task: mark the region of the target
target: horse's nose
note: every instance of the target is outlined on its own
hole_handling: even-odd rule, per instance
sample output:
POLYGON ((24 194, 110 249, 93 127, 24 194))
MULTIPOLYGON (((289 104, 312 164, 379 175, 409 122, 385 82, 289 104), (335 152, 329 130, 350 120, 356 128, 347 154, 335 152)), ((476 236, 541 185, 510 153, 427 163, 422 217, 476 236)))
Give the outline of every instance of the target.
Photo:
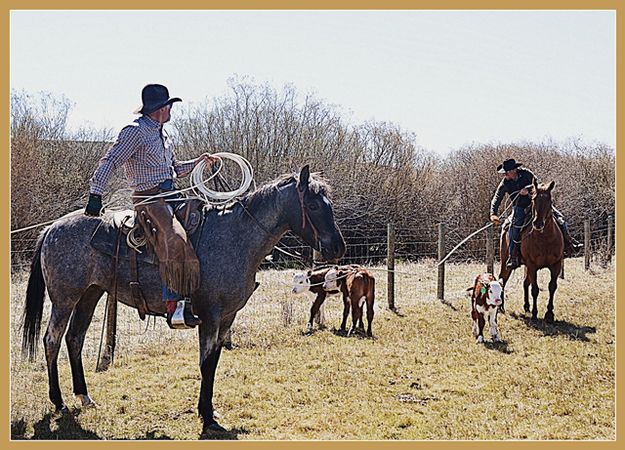
POLYGON ((340 258, 345 254, 346 248, 344 240, 342 238, 337 240, 333 243, 332 250, 333 252, 336 256, 336 258, 340 258))

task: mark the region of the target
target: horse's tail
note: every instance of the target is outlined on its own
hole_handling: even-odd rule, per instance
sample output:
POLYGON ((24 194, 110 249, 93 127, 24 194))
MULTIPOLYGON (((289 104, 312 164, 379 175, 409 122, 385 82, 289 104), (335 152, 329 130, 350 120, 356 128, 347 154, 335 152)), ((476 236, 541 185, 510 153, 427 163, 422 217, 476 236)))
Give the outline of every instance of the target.
POLYGON ((45 282, 42 271, 41 262, 41 252, 44 239, 47 233, 43 232, 39 237, 31 265, 31 270, 28 282, 23 317, 22 355, 27 357, 32 361, 36 357, 37 344, 40 334, 45 291, 45 282))

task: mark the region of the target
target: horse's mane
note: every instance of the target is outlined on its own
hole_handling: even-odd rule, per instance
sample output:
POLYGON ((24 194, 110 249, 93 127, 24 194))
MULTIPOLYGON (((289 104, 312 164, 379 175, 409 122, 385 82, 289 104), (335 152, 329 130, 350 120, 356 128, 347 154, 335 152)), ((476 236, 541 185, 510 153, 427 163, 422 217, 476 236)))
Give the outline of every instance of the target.
MULTIPOLYGON (((279 189, 290 184, 296 184, 299 180, 299 175, 295 174, 285 174, 265 184, 256 190, 244 196, 240 201, 244 206, 252 210, 269 198, 273 196, 279 189)), ((327 182, 320 173, 316 172, 310 174, 309 183, 309 188, 313 193, 330 197, 331 189, 327 182)))

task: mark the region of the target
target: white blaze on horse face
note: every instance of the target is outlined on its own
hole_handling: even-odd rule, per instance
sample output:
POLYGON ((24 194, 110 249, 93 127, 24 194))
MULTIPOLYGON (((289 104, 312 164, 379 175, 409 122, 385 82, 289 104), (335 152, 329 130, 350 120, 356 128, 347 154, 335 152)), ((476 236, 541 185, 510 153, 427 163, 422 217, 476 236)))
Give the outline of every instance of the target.
POLYGON ((323 202, 327 204, 329 206, 331 206, 331 202, 329 200, 326 196, 322 195, 321 197, 322 197, 323 202))
POLYGON ((309 291, 310 285, 310 280, 306 273, 301 273, 293 275, 293 283, 292 294, 301 294, 305 292, 309 291))
POLYGON ((326 290, 337 290, 338 288, 337 277, 338 279, 338 272, 336 269, 332 268, 326 274, 324 280, 323 289, 326 290))
POLYGON ((502 302, 501 298, 503 289, 499 281, 491 281, 489 284, 487 296, 487 304, 495 306, 501 306, 502 302))

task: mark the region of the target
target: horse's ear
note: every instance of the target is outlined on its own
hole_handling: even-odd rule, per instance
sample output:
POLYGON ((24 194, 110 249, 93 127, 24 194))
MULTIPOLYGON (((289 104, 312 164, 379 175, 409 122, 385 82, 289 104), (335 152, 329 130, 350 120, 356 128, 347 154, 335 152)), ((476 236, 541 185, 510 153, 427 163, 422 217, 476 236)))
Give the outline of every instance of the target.
POLYGON ((303 192, 304 191, 308 188, 308 186, 310 175, 310 171, 309 166, 307 163, 301 170, 299 177, 298 185, 297 186, 299 191, 303 192))
POLYGON ((551 192, 555 185, 555 181, 552 181, 548 186, 547 191, 550 192, 551 192))

